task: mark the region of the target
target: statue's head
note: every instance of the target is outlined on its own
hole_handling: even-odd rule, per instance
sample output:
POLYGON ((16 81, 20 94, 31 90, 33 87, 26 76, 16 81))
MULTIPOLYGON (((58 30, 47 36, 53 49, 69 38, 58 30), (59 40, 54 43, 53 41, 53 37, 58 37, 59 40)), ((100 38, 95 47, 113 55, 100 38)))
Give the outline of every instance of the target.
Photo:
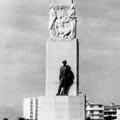
POLYGON ((62 65, 64 65, 68 64, 67 63, 66 59, 65 61, 64 59, 62 63, 64 64, 62 65))

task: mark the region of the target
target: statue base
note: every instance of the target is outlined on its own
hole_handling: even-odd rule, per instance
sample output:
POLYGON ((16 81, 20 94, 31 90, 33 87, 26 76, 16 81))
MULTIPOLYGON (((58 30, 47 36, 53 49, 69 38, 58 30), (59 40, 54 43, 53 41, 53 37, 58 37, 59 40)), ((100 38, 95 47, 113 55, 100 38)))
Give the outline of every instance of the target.
POLYGON ((85 120, 85 96, 83 95, 79 95, 81 96, 63 96, 47 97, 39 97, 38 100, 38 120, 85 120))

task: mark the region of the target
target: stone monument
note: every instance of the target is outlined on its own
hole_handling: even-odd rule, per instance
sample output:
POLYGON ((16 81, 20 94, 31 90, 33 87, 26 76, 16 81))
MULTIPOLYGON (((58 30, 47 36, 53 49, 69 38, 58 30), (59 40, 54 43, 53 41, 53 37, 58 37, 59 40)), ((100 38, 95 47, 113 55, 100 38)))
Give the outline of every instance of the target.
POLYGON ((72 0, 53 0, 51 5, 49 6, 50 10, 49 15, 49 34, 50 38, 47 42, 46 65, 46 95, 52 95, 54 96, 57 90, 58 85, 59 83, 58 79, 59 73, 59 69, 61 65, 61 61, 65 60, 64 59, 68 61, 68 63, 71 67, 75 76, 74 84, 73 85, 70 91, 69 95, 77 95, 77 94, 79 90, 79 67, 79 45, 78 41, 76 37, 76 33, 77 19, 76 14, 75 5, 72 0))
POLYGON ((76 37, 77 23, 77 19, 75 5, 72 0, 52 0, 52 2, 50 6, 49 7, 50 11, 49 12, 49 34, 50 38, 47 42, 46 49, 46 96, 44 97, 39 97, 39 105, 38 110, 39 108, 38 118, 41 120, 85 120, 85 96, 81 94, 82 95, 78 95, 79 93, 79 43, 77 38, 76 37), (59 84, 59 73, 61 65, 61 64, 63 60, 67 60, 68 64, 70 65, 75 77, 75 79, 68 96, 56 96, 59 84))
MULTIPOLYGON (((45 96, 41 96, 37 98, 37 104, 35 104, 39 106, 37 108, 36 117, 38 114, 38 120, 85 120, 85 100, 85 95, 81 94, 79 94, 79 43, 77 38, 76 37, 77 23, 76 8, 74 3, 73 0, 52 0, 51 4, 49 7, 50 11, 49 12, 49 40, 47 41, 46 50, 46 91, 45 96), (70 66, 74 75, 74 82, 70 89, 69 94, 64 96, 56 96, 57 90, 58 92, 59 80, 59 75, 61 64, 63 60, 67 60, 67 62, 70 66)), ((30 104, 25 104, 24 110, 26 111, 26 108, 30 107, 30 104)), ((27 114, 26 112, 24 116, 28 115, 27 114)), ((27 100, 24 101, 27 102, 27 100)), ((36 107, 34 110, 35 111, 36 107)))

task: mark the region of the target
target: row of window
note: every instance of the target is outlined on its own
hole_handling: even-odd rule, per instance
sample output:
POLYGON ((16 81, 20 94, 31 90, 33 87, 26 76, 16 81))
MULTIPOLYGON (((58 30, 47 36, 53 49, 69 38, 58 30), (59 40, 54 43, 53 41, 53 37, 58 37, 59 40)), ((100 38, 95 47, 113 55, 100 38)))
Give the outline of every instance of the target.
POLYGON ((102 105, 90 105, 91 108, 96 107, 102 108, 104 106, 102 105))
POLYGON ((99 113, 103 113, 103 110, 93 111, 95 110, 91 110, 86 112, 94 113, 98 112, 99 113))
MULTIPOLYGON (((33 119, 33 99, 31 99, 30 104, 30 119, 33 119)), ((38 100, 36 98, 35 103, 35 109, 36 107, 35 112, 35 119, 37 120, 38 112, 38 100)))

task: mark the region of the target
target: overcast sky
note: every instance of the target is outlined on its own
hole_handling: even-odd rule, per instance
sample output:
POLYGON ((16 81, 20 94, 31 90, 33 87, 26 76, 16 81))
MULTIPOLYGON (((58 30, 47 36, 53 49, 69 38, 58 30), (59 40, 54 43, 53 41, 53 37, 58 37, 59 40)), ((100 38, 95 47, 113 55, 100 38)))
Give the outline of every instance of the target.
MULTIPOLYGON (((9 117, 22 116, 23 98, 44 95, 45 75, 46 40, 48 39, 48 14, 49 10, 48 7, 51 0, 0 0, 0 115, 1 119, 4 117, 9 117)), ((120 40, 120 0, 74 0, 77 6, 78 23, 77 36, 80 42, 80 88, 82 92, 86 93, 88 98, 96 103, 110 104, 111 102, 115 102, 116 104, 120 104, 120 40)))

